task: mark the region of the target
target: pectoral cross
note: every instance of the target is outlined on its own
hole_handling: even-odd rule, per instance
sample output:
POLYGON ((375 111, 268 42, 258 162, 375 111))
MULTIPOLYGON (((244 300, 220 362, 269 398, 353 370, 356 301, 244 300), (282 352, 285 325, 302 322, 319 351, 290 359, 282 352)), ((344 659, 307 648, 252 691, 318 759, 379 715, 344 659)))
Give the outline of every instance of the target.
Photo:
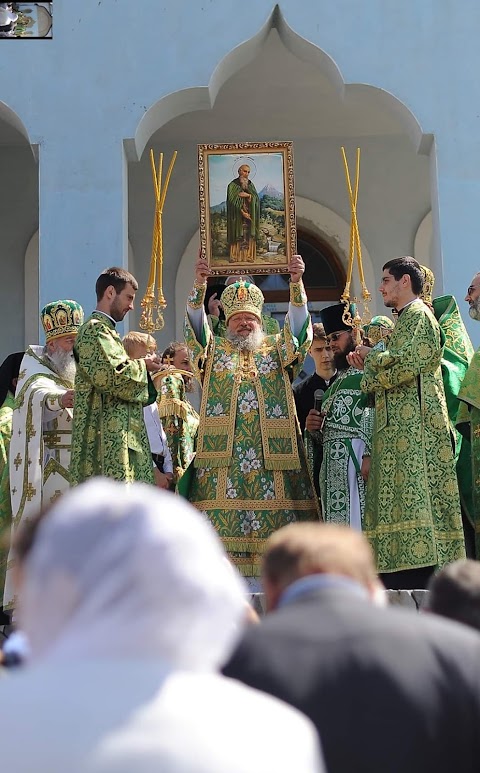
POLYGON ((17 455, 14 460, 14 463, 16 470, 17 471, 22 462, 22 458, 19 452, 17 455))
POLYGON ((475 438, 480 438, 480 425, 477 425, 475 428, 473 433, 475 438))
POLYGON ((265 355, 266 354, 267 354, 270 348, 266 341, 263 341, 262 345, 260 349, 261 354, 265 355))

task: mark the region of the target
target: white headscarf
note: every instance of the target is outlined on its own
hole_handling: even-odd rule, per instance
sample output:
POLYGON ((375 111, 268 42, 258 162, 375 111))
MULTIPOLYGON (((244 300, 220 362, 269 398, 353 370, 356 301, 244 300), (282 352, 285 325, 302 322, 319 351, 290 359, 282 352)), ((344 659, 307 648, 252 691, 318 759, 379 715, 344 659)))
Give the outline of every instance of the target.
POLYGON ((40 524, 32 550, 25 561, 24 582, 20 596, 19 621, 31 645, 31 660, 66 660, 92 658, 160 658, 172 667, 190 670, 213 670, 227 659, 236 642, 245 608, 244 588, 240 578, 227 561, 219 540, 210 525, 182 498, 142 484, 127 485, 97 478, 64 495, 40 524))

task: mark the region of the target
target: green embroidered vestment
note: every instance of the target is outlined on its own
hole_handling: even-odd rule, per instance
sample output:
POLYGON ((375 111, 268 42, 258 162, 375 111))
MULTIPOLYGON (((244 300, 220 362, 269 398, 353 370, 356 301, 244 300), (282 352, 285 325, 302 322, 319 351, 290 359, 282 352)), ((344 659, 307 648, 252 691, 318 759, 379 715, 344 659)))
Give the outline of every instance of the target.
POLYGON ((143 407, 156 399, 157 393, 147 373, 145 361, 129 359, 111 320, 104 314, 95 311, 79 330, 74 350, 77 361, 77 372, 75 382, 75 397, 70 474, 73 486, 93 476, 104 476, 127 482, 136 481, 154 483, 151 454, 143 416, 143 407))
POLYGON ((443 351, 441 333, 435 317, 422 301, 417 300, 406 307, 401 313, 384 352, 374 350, 366 357, 362 389, 375 395, 375 415, 371 469, 367 487, 364 523, 364 530, 374 549, 379 572, 390 572, 429 566, 438 566, 465 556, 465 551, 456 474, 449 429, 449 421, 440 365, 443 351))
POLYGON ((313 490, 297 421, 290 379, 301 366, 311 343, 311 327, 309 319, 297 340, 290 331, 288 316, 282 333, 275 336, 266 336, 260 350, 253 352, 241 351, 224 338, 214 336, 205 320, 200 341, 196 337, 187 315, 185 326, 185 337, 196 374, 203 380, 203 392, 194 469, 188 498, 213 524, 233 562, 244 576, 259 577, 261 559, 266 539, 277 529, 295 520, 317 520, 319 516, 316 496, 313 490))
POLYGON ((186 398, 184 381, 181 375, 171 374, 157 380, 158 394, 158 410, 167 439, 172 459, 175 484, 179 481, 195 455, 195 444, 199 421, 199 416, 193 407, 186 398))
POLYGON ((350 367, 341 373, 325 393, 322 403, 322 411, 326 414, 323 429, 323 458, 320 473, 320 486, 323 512, 325 521, 351 526, 352 507, 363 518, 365 499, 365 483, 360 472, 363 455, 370 455, 373 419, 373 409, 369 407, 368 397, 361 391, 362 372, 350 367), (349 473, 350 460, 354 464, 356 475, 355 486, 349 487, 349 473), (362 440, 362 445, 356 444, 356 440, 362 440), (358 453, 359 447, 363 453, 358 453))

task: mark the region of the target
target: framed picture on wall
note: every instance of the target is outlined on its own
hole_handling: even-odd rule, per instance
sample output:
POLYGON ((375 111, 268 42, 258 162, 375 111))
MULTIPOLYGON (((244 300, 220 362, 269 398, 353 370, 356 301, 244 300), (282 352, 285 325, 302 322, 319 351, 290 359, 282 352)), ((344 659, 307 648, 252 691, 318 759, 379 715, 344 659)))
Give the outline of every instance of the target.
POLYGON ((208 262, 213 275, 288 273, 288 265, 291 257, 296 251, 296 232, 293 165, 293 146, 291 142, 246 142, 235 144, 204 144, 198 146, 201 254, 208 262))

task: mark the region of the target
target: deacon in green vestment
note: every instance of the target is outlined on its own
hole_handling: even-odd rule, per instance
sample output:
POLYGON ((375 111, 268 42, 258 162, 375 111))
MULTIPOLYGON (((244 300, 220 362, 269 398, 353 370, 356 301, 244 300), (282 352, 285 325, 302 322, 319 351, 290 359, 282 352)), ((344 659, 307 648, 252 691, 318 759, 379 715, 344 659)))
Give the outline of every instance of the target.
POLYGON ((441 369, 443 348, 441 331, 432 312, 418 297, 423 287, 423 275, 419 264, 410 257, 393 259, 384 265, 380 290, 386 307, 396 307, 400 315, 384 352, 360 346, 348 358, 351 364, 364 369, 362 390, 375 396, 375 419, 370 476, 367 488, 364 530, 374 549, 378 571, 386 576, 395 572, 395 587, 422 587, 435 567, 465 556, 465 551, 458 490, 441 369))
MULTIPOLYGON (((476 558, 480 557, 480 349, 478 349, 471 360, 457 397, 461 402, 457 417, 457 427, 466 440, 470 441, 471 449, 472 503, 472 514, 475 530, 476 558)), ((473 277, 472 282, 467 291, 465 299, 469 304, 469 314, 472 319, 480 322, 480 272, 473 277)))
POLYGON ((112 267, 101 274, 96 283, 97 308, 80 329, 74 350, 77 362, 75 385, 75 401, 70 472, 72 486, 94 476, 104 476, 127 482, 136 480, 154 484, 152 458, 143 416, 143 407, 155 401, 157 393, 148 374, 162 368, 158 355, 150 354, 139 360, 129 359, 114 326, 132 309, 138 284, 130 273, 120 268, 112 267))
POLYGON ((306 297, 301 279, 305 266, 299 255, 291 260, 290 304, 283 332, 275 336, 265 336, 260 325, 263 295, 255 285, 241 281, 229 286, 221 296, 226 316, 228 338, 213 337, 204 311, 203 302, 209 270, 207 263, 200 258, 196 265, 196 283, 188 300, 185 335, 194 371, 203 382, 203 391, 197 447, 189 496, 191 502, 212 522, 233 562, 246 578, 258 578, 265 542, 272 532, 294 520, 318 520, 317 502, 309 475, 297 421, 290 379, 302 365, 311 341, 311 329, 306 297))

